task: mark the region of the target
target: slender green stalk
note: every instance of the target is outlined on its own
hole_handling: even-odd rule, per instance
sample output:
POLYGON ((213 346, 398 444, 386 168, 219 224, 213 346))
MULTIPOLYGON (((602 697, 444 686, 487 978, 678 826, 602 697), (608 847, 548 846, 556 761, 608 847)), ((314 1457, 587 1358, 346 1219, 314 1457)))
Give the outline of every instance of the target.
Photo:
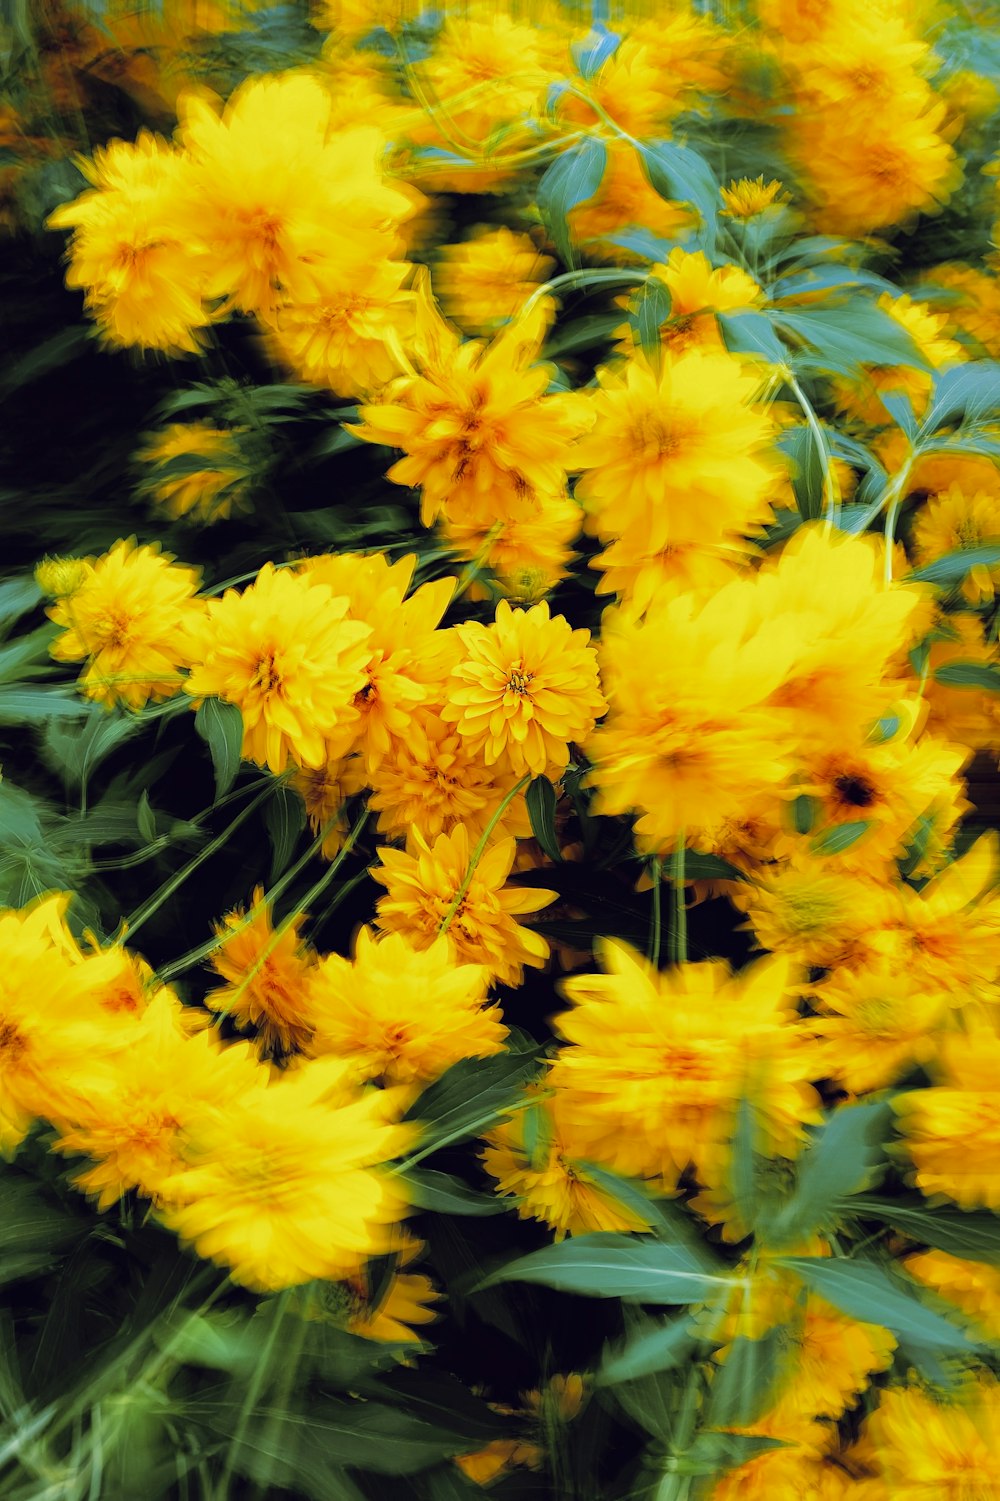
POLYGON ((662 918, 661 906, 662 858, 655 855, 650 863, 653 883, 652 894, 652 926, 649 955, 650 960, 655 969, 659 967, 661 944, 662 918))
POLYGON ((234 1472, 236 1456, 243 1441, 271 1370, 274 1352, 281 1330, 288 1304, 289 1295, 287 1289, 277 1296, 273 1323, 265 1345, 250 1377, 231 1442, 227 1450, 222 1474, 215 1492, 218 1501, 228 1501, 231 1495, 230 1482, 234 1472))
POLYGON ((785 380, 802 409, 820 455, 823 466, 823 487, 824 507, 828 526, 839 525, 841 495, 828 444, 811 403, 806 395, 793 371, 789 368, 784 373, 785 380))
POLYGON ((677 846, 671 858, 671 879, 673 890, 673 920, 670 933, 671 961, 675 964, 687 963, 687 912, 685 900, 685 834, 683 829, 678 836, 677 846))
POLYGON ((526 301, 518 314, 519 319, 526 318, 542 298, 555 292, 577 286, 611 284, 634 284, 648 280, 647 276, 639 269, 626 270, 622 269, 610 270, 584 268, 566 272, 537 287, 526 301))
POLYGON ((477 867, 487 847, 490 837, 505 812, 514 799, 528 784, 532 779, 529 772, 507 793, 489 820, 473 852, 465 875, 442 922, 438 933, 442 935, 446 933, 469 889, 477 867))

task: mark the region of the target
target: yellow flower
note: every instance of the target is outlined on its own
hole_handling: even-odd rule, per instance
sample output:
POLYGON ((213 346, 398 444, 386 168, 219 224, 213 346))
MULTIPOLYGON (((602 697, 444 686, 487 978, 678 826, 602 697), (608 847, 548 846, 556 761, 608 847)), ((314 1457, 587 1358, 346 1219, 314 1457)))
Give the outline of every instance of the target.
POLYGON ((188 1166, 161 1186, 165 1201, 159 1217, 204 1259, 228 1266, 234 1280, 259 1291, 277 1290, 315 1279, 342 1279, 355 1275, 366 1260, 390 1249, 393 1225, 406 1211, 398 1191, 379 1169, 413 1142, 414 1130, 391 1120, 398 1102, 390 1091, 358 1091, 349 1062, 324 1058, 275 1077, 263 1093, 220 1110, 207 1108, 191 1122, 183 1144, 188 1166))
MULTIPOLYGON (((707 1494, 707 1501, 896 1501, 886 1494, 879 1481, 868 1476, 856 1477, 856 1467, 850 1457, 829 1452, 836 1438, 836 1430, 830 1425, 815 1421, 792 1432, 786 1431, 763 1435, 778 1438, 783 1446, 767 1450, 735 1468, 718 1480, 707 1494)), ((757 1432, 765 1425, 755 1424, 752 1432, 757 1432)))
POLYGON ((268 343, 279 360, 299 378, 331 389, 337 396, 356 397, 377 390, 402 373, 397 349, 411 340, 414 322, 414 293, 403 286, 413 269, 407 262, 384 260, 346 272, 339 267, 321 267, 302 283, 295 296, 285 296, 276 307, 269 323, 268 343))
POLYGON ((266 562, 254 582, 240 594, 231 589, 208 604, 196 658, 184 689, 197 698, 215 696, 239 706, 244 724, 243 756, 280 774, 291 759, 306 767, 319 768, 329 760, 331 740, 346 751, 358 718, 352 699, 364 686, 370 627, 347 618, 349 599, 334 596, 328 586, 266 562))
POLYGON ((569 742, 584 740, 608 706, 600 691, 596 653, 587 630, 573 630, 563 616, 552 617, 544 600, 527 611, 513 608, 503 599, 497 606, 495 623, 488 627, 474 621, 454 628, 463 648, 463 658, 455 665, 441 718, 456 725, 474 754, 481 754, 487 766, 500 761, 516 774, 560 774, 569 762, 569 742))
POLYGON ((80 164, 93 187, 49 216, 49 227, 73 229, 66 285, 84 290, 86 308, 94 317, 105 340, 111 344, 174 353, 199 351, 201 330, 212 320, 204 300, 209 263, 201 236, 184 223, 184 205, 192 187, 188 162, 160 138, 142 130, 134 145, 117 139, 95 151, 92 162, 80 164))
POLYGON ((638 531, 630 531, 628 535, 612 543, 590 561, 589 566, 602 573, 595 590, 598 595, 615 593, 633 616, 643 615, 655 600, 683 590, 707 594, 722 587, 736 577, 749 561, 754 549, 750 543, 707 546, 669 544, 654 550, 638 531))
POLYGON ((590 399, 596 417, 592 430, 578 445, 574 465, 586 471, 575 487, 577 496, 593 514, 599 534, 608 539, 633 534, 642 536, 650 552, 671 543, 720 545, 752 533, 772 519, 771 498, 776 476, 765 458, 774 437, 771 420, 756 404, 761 377, 728 355, 692 349, 674 358, 664 357, 659 375, 640 359, 598 371, 599 388, 590 399))
MULTIPOLYGON (((513 987, 521 983, 524 965, 541 968, 548 958, 549 946, 542 936, 517 924, 514 917, 539 910, 555 899, 554 891, 506 886, 515 855, 515 842, 512 837, 492 846, 481 858, 446 930, 459 962, 485 966, 496 980, 513 987)), ((387 892, 377 905, 377 926, 384 931, 403 934, 415 948, 427 949, 435 940, 468 874, 471 852, 468 831, 460 824, 449 834, 441 834, 431 844, 415 833, 412 854, 387 848, 381 850, 382 865, 372 870, 372 878, 386 886, 387 892)))
MULTIPOLYGON (((404 838, 411 853, 417 833, 430 845, 442 833, 449 834, 462 825, 472 840, 478 839, 517 779, 505 765, 486 765, 479 751, 460 733, 456 725, 445 723, 437 711, 415 711, 408 736, 394 745, 392 755, 382 760, 371 774, 372 791, 368 806, 379 814, 377 829, 387 839, 404 838)), ((523 792, 514 798, 496 825, 493 836, 496 841, 512 834, 523 839, 531 835, 523 792)))
POLYGON ((782 183, 774 178, 766 185, 762 174, 755 179, 743 178, 731 181, 729 188, 720 189, 725 205, 723 212, 734 218, 749 219, 756 217, 772 207, 780 207, 787 198, 782 196, 782 183))
POLYGON ((797 851, 784 859, 755 872, 753 883, 742 885, 730 893, 734 903, 749 918, 746 927, 752 930, 759 946, 775 953, 783 953, 800 964, 830 968, 855 964, 869 953, 867 939, 873 925, 884 915, 885 901, 882 885, 868 874, 835 867, 825 857, 797 851))
POLYGON ((369 773, 410 736, 415 711, 434 696, 451 646, 448 634, 436 629, 453 596, 455 579, 448 577, 427 582, 406 597, 418 559, 412 553, 391 565, 383 553, 369 555, 328 555, 307 559, 300 570, 310 581, 327 586, 334 595, 349 600, 348 619, 362 623, 371 631, 367 644, 370 654, 365 669, 366 680, 354 696, 353 705, 359 717, 354 742, 369 773))
MULTIPOLYGON (((915 517, 912 531, 915 560, 920 564, 930 563, 950 552, 994 544, 1000 539, 1000 494, 980 492, 969 495, 953 484, 945 494, 929 499, 915 517)), ((962 594, 972 606, 992 602, 1000 579, 1000 565, 972 563, 962 583, 962 594)))
MULTIPOLYGON (((537 497, 537 508, 533 514, 523 518, 501 520, 488 527, 445 521, 441 528, 444 540, 457 555, 478 564, 492 576, 492 582, 505 597, 521 605, 536 604, 565 577, 574 554, 570 545, 581 531, 582 511, 575 501, 565 494, 548 497, 537 497)), ((482 586, 473 581, 469 590, 470 598, 488 597, 482 586)))
MULTIPOLYGON (((880 397, 882 392, 892 395, 904 395, 909 398, 918 417, 924 414, 933 384, 933 377, 929 372, 913 365, 901 364, 893 366, 864 366, 861 383, 850 382, 841 377, 833 377, 833 391, 839 410, 872 426, 883 426, 893 420, 880 397)), ((878 304, 911 338, 922 358, 937 371, 960 362, 966 357, 962 347, 945 332, 949 325, 947 314, 935 314, 927 303, 915 303, 906 295, 896 296, 887 292, 880 296, 878 304)))
POLYGON ((275 942, 270 902, 265 902, 261 885, 254 889, 250 911, 238 908, 227 914, 215 931, 222 942, 210 955, 210 964, 228 984, 207 994, 204 1001, 212 1010, 235 1021, 238 1026, 256 1028, 256 1044, 261 1056, 300 1050, 308 1043, 313 1025, 308 998, 308 987, 316 955, 298 933, 306 917, 300 912, 275 942))
POLYGON ((359 756, 332 756, 319 767, 296 769, 291 784, 303 799, 310 828, 314 836, 326 830, 321 849, 322 857, 331 861, 340 849, 349 831, 349 827, 345 805, 348 798, 361 791, 365 784, 363 765, 359 756))
POLYGON ((795 1431, 796 1426, 821 1416, 838 1418, 868 1386, 872 1375, 890 1365, 897 1339, 882 1326, 852 1319, 811 1294, 787 1331, 792 1353, 786 1378, 764 1420, 774 1432, 795 1431))
POLYGON ((946 637, 931 640, 924 696, 929 707, 928 728, 951 742, 965 745, 974 750, 997 745, 1000 741, 1000 724, 995 696, 990 691, 949 684, 936 679, 937 670, 950 662, 975 662, 984 666, 1000 663, 1000 653, 995 642, 986 639, 983 617, 976 613, 962 611, 949 614, 941 621, 948 633, 946 637))
POLYGON ((100 1009, 91 973, 64 923, 69 896, 55 894, 18 911, 0 911, 0 937, 4 958, 0 979, 0 1153, 10 1157, 37 1116, 71 1115, 92 1054, 100 1057, 113 1034, 111 1017, 100 1009))
POLYGON ((34 570, 35 581, 42 593, 54 599, 64 599, 74 594, 86 580, 91 566, 88 560, 74 557, 46 557, 34 570))
POLYGON ((667 852, 682 834, 691 843, 699 842, 762 795, 776 795, 788 774, 787 737, 782 717, 764 706, 787 675, 791 647, 780 621, 750 627, 756 585, 753 580, 730 583, 706 601, 689 593, 653 602, 640 622, 619 611, 606 612, 600 650, 602 680, 612 709, 584 747, 593 765, 589 778, 597 790, 593 812, 613 816, 637 810, 636 835, 642 850, 667 852))
POLYGON ((941 1251, 931 1249, 907 1256, 902 1263, 907 1273, 959 1308, 970 1320, 977 1334, 983 1334, 994 1343, 1000 1341, 1000 1268, 977 1261, 966 1260, 941 1251))
POLYGON ((59 661, 88 660, 78 684, 84 695, 111 708, 119 704, 138 711, 149 701, 168 698, 182 688, 182 669, 190 665, 202 616, 202 603, 193 598, 199 583, 199 570, 174 563, 170 556, 161 554, 157 545, 136 547, 134 538, 116 542, 108 552, 89 565, 82 584, 48 610, 49 617, 64 630, 49 649, 59 661))
MULTIPOLYGON (((672 250, 665 264, 653 264, 649 274, 669 290, 671 302, 669 318, 660 326, 660 342, 675 357, 690 349, 724 352, 725 347, 715 313, 749 309, 763 298, 763 290, 742 268, 729 264, 714 269, 703 252, 689 252, 679 247, 672 250)), ((615 331, 619 341, 615 346, 616 351, 627 356, 638 348, 635 326, 631 324, 615 331)), ((634 313, 637 306, 637 297, 617 301, 634 313)))
POLYGON ((965 1209, 983 1207, 1000 1212, 1000 1039, 995 1028, 979 1024, 965 1033, 943 1034, 932 1071, 941 1084, 894 1097, 893 1104, 914 1170, 911 1176, 924 1195, 942 1193, 965 1209))
POLYGON ((607 144, 607 162, 600 185, 592 198, 570 210, 567 219, 573 243, 590 259, 609 260, 619 265, 641 264, 644 257, 623 247, 616 238, 640 226, 656 237, 671 240, 693 226, 692 212, 682 204, 666 200, 652 187, 638 152, 632 144, 613 138, 607 144))
POLYGON ((432 1305, 443 1296, 426 1275, 418 1273, 402 1273, 394 1271, 384 1291, 375 1299, 368 1274, 363 1273, 349 1281, 353 1306, 345 1324, 349 1332, 359 1337, 383 1342, 420 1343, 422 1338, 411 1326, 421 1326, 434 1322, 439 1315, 432 1305))
POLYGON ((561 986, 574 1008, 555 1019, 556 1030, 568 1040, 552 1065, 552 1084, 561 1094, 565 1121, 600 1153, 592 1157, 629 1176, 655 1176, 671 1191, 689 1166, 725 1153, 734 1131, 737 1105, 748 1098, 768 1153, 793 1154, 804 1139, 804 1123, 818 1121, 817 1098, 807 1081, 813 1075, 813 1054, 789 993, 792 978, 786 960, 763 960, 734 977, 723 961, 686 965, 659 973, 621 942, 604 940, 599 947, 607 975, 577 975, 561 986))
POLYGON ((486 1172, 496 1180, 496 1193, 513 1200, 519 1218, 539 1220, 553 1229, 557 1241, 569 1234, 583 1234, 595 1231, 648 1231, 650 1223, 587 1172, 586 1153, 575 1143, 572 1130, 562 1119, 558 1096, 548 1100, 539 1095, 527 1109, 522 1109, 487 1135, 482 1159, 486 1172))
MULTIPOLYGON (((444 312, 470 334, 489 335, 501 324, 517 316, 528 298, 550 275, 555 263, 551 257, 541 255, 530 236, 502 226, 493 230, 481 230, 464 243, 441 246, 439 265, 434 276, 434 284, 444 312)), ((555 311, 554 298, 544 298, 545 310, 551 319, 555 311)))
POLYGON ((170 425, 154 436, 138 454, 140 461, 153 467, 153 472, 145 481, 144 488, 168 514, 209 524, 230 517, 234 510, 245 510, 251 471, 238 446, 239 430, 214 428, 202 423, 178 423, 170 425), (202 469, 171 476, 155 473, 180 456, 197 456, 205 461, 202 469))
POLYGON ((809 1025, 823 1043, 820 1072, 851 1092, 859 1094, 889 1086, 914 1066, 931 1058, 936 1044, 934 1033, 948 1004, 945 993, 928 988, 924 979, 884 959, 855 971, 843 964, 834 975, 817 984, 812 998, 821 1012, 809 1025))
POLYGON ((446 519, 491 528, 496 521, 531 516, 537 509, 536 496, 560 495, 565 492, 567 468, 573 465, 573 441, 587 425, 590 415, 587 400, 574 393, 545 394, 552 376, 551 366, 535 364, 545 328, 538 309, 526 319, 506 324, 488 346, 476 340, 462 343, 431 306, 424 291, 423 323, 418 328, 417 351, 421 372, 394 382, 382 393, 378 403, 360 407, 361 426, 349 428, 366 440, 402 449, 405 455, 388 470, 387 479, 421 490, 421 523, 429 527, 440 514, 446 519))
POLYGON ((265 1076, 246 1044, 221 1048, 213 1035, 204 1031, 193 1034, 184 1026, 182 1007, 168 990, 163 988, 132 1027, 114 1059, 94 1060, 68 1113, 57 1117, 59 1135, 54 1150, 93 1159, 93 1166, 74 1172, 73 1185, 96 1200, 98 1210, 105 1210, 134 1188, 145 1197, 159 1201, 165 1183, 183 1167, 182 1136, 192 1119, 208 1105, 225 1112, 231 1105, 243 1106, 263 1089, 265 1076))
POLYGON ((446 938, 418 951, 399 933, 389 933, 376 941, 370 929, 362 928, 356 938, 353 961, 332 953, 321 959, 308 983, 306 1001, 315 1027, 309 1049, 311 1055, 333 1054, 356 1063, 360 1079, 374 1079, 387 1084, 425 1084, 462 1058, 487 1056, 501 1050, 506 1033, 498 1006, 487 1006, 488 970, 475 964, 456 964, 446 938))
POLYGON ((925 277, 930 285, 944 288, 947 295, 942 301, 942 308, 947 314, 950 322, 970 338, 988 359, 1000 359, 1000 279, 961 262, 951 262, 932 267, 925 277))
POLYGON ((305 72, 251 77, 235 92, 220 115, 209 96, 189 93, 179 101, 180 137, 189 158, 194 190, 186 206, 188 222, 212 254, 208 295, 227 298, 227 308, 268 314, 275 308, 279 287, 285 296, 308 295, 320 266, 346 277, 394 254, 400 247, 397 227, 414 211, 415 198, 400 185, 390 185, 383 177, 380 159, 385 144, 378 126, 364 125, 330 134, 331 98, 316 79, 305 72))
POLYGON ((882 1392, 879 1406, 867 1421, 866 1440, 880 1468, 885 1487, 885 1496, 893 1501, 979 1501, 992 1501, 996 1494, 997 1477, 1000 1472, 1000 1389, 994 1376, 983 1370, 953 1402, 939 1402, 917 1388, 890 1388, 882 1392))

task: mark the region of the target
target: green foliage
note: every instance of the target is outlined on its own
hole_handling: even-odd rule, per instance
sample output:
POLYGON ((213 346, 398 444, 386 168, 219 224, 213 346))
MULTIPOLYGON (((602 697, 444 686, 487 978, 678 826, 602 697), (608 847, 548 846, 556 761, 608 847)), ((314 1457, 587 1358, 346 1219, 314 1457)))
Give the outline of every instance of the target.
POLYGON ((705 1300, 730 1282, 729 1269, 704 1247, 641 1240, 609 1231, 580 1235, 545 1248, 497 1269, 479 1283, 483 1289, 510 1280, 538 1283, 561 1291, 602 1298, 616 1297, 631 1302, 676 1305, 705 1300))
POLYGON ((572 210, 595 196, 603 178, 607 160, 607 147, 597 137, 588 137, 557 157, 546 170, 538 184, 537 199, 540 212, 561 259, 568 267, 576 264, 568 226, 568 215, 572 210))

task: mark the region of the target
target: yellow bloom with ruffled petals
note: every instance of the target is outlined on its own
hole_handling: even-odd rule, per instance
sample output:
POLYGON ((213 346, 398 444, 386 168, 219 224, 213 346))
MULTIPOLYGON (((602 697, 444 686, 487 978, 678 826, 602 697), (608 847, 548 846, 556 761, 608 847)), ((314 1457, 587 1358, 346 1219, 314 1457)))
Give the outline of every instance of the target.
POLYGON ((931 1395, 915 1387, 885 1389, 881 1394, 879 1405, 867 1422, 862 1440, 879 1466, 886 1501, 985 1501, 995 1501, 1000 1464, 1000 1388, 994 1375, 982 1370, 966 1383, 954 1400, 936 1401, 931 1395))
POLYGON ((238 1026, 256 1028, 256 1044, 262 1056, 302 1049, 311 1036, 313 1023, 308 1004, 308 983, 317 957, 299 933, 306 914, 298 914, 277 938, 272 925, 271 903, 265 901, 261 885, 254 889, 250 910, 238 908, 227 914, 215 931, 221 942, 210 955, 211 966, 228 984, 206 994, 205 1003, 214 1012, 232 1019, 238 1026))
MULTIPOLYGON (((660 342, 676 357, 689 349, 726 351, 715 313, 750 309, 764 298, 763 289, 740 267, 728 264, 714 269, 703 252, 689 252, 677 246, 665 262, 652 265, 649 275, 668 288, 671 301, 669 318, 660 326, 660 342)), ((634 328, 627 326, 616 331, 616 352, 628 356, 639 347, 634 328)), ((633 299, 618 299, 619 306, 634 309, 637 301, 633 299)))
POLYGON ((937 1056, 929 1071, 939 1081, 935 1086, 896 1096, 892 1102, 905 1138, 905 1150, 914 1167, 910 1176, 925 1195, 944 1194, 965 1209, 986 1208, 1000 1213, 1000 1037, 995 1028, 980 1023, 965 1033, 951 1033, 941 1036, 937 1056))

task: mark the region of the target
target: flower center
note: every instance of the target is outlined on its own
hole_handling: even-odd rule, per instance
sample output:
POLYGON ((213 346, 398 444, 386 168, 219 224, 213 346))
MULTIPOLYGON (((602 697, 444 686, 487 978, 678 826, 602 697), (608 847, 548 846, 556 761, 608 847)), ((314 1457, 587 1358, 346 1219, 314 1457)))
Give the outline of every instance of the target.
POLYGON ((0 1021, 0 1054, 11 1062, 17 1062, 28 1049, 28 1041, 12 1022, 0 1021))
POLYGON ((509 672, 505 684, 505 691, 520 696, 526 696, 529 692, 529 687, 534 675, 520 667, 514 667, 509 672))
POLYGON ((876 790, 870 781, 862 775, 844 774, 836 778, 834 787, 840 801, 850 807, 861 808, 870 807, 876 800, 876 790))
POLYGON ((277 663, 274 649, 262 653, 258 659, 250 683, 250 687, 258 689, 265 696, 281 692, 283 678, 277 663))

